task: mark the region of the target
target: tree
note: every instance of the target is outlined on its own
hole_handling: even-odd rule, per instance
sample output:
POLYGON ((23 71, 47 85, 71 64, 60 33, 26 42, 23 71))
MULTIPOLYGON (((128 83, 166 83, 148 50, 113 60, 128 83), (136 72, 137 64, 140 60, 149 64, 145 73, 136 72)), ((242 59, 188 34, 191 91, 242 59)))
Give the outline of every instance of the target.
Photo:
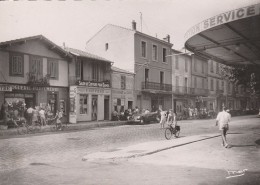
POLYGON ((222 77, 228 80, 236 85, 242 85, 247 89, 249 90, 250 95, 259 97, 260 99, 260 70, 259 66, 254 65, 238 66, 231 66, 221 65, 221 73, 222 77))

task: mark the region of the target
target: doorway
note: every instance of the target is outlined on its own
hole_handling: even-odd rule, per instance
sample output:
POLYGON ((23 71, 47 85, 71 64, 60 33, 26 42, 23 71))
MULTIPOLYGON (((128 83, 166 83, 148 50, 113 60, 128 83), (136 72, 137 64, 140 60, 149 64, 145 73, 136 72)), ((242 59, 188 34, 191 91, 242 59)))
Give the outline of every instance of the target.
POLYGON ((104 101, 104 120, 109 120, 109 111, 110 113, 109 106, 109 96, 105 96, 104 101))
POLYGON ((97 108, 98 110, 97 104, 98 96, 96 95, 92 95, 92 112, 91 117, 92 121, 96 121, 97 119, 97 108))
POLYGON ((48 103, 50 107, 50 111, 51 115, 56 115, 58 105, 57 101, 57 97, 58 97, 57 93, 49 93, 48 96, 48 100, 47 98, 48 102, 48 103))

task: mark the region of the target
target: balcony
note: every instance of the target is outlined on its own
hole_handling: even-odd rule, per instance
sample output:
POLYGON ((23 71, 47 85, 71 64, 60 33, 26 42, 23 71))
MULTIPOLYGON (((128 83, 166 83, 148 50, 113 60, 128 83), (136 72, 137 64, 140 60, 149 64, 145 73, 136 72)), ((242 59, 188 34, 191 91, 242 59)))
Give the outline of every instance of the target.
POLYGON ((191 94, 192 91, 191 88, 182 86, 173 86, 172 89, 173 93, 179 95, 187 95, 191 94))
POLYGON ((199 96, 197 95, 203 96, 207 96, 209 94, 209 90, 208 89, 196 88, 191 88, 191 94, 194 95, 199 96))
POLYGON ((157 83, 153 82, 142 82, 142 90, 158 90, 170 92, 172 91, 172 85, 170 84, 157 83))
POLYGON ((50 79, 50 75, 48 75, 48 74, 44 76, 41 74, 36 73, 32 72, 28 72, 27 74, 27 78, 28 78, 27 84, 33 86, 48 86, 50 85, 49 81, 50 79))

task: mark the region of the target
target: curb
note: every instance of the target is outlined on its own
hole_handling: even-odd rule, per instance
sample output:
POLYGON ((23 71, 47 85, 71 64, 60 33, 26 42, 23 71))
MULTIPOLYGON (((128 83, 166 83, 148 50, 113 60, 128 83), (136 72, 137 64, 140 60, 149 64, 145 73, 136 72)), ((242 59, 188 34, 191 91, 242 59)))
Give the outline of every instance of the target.
MULTIPOLYGON (((58 133, 64 133, 67 131, 87 130, 89 129, 100 128, 104 127, 115 126, 125 125, 128 123, 125 121, 111 121, 107 122, 88 122, 77 124, 67 124, 67 127, 62 131, 57 131, 52 129, 53 126, 52 125, 44 127, 43 126, 40 132, 36 132, 35 134, 39 134, 47 132, 58 133)), ((0 130, 0 137, 9 136, 29 136, 35 133, 31 133, 22 135, 18 134, 16 128, 12 128, 10 129, 4 130, 0 130)))
MULTIPOLYGON (((151 151, 144 152, 139 154, 131 154, 127 156, 110 157, 98 158, 94 158, 90 159, 86 156, 88 155, 82 157, 82 161, 86 161, 103 160, 109 160, 124 159, 135 158, 144 156, 149 155, 173 148, 182 146, 205 140, 215 138, 221 136, 220 134, 215 134, 212 136, 207 136, 206 138, 198 139, 191 141, 186 142, 179 144, 175 144, 172 146, 167 147, 153 150, 151 151)), ((203 135, 197 135, 199 137, 203 135)), ((105 153, 107 152, 103 152, 101 153, 105 153)), ((108 151, 107 153, 109 153, 108 151)), ((93 153, 92 154, 93 156, 93 153)))

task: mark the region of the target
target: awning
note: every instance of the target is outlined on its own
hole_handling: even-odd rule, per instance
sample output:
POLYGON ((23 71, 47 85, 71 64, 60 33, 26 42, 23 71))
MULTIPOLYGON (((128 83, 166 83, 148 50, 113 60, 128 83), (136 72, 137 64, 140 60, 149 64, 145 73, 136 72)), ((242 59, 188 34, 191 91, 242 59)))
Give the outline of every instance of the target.
POLYGON ((222 63, 227 65, 238 64, 238 65, 251 64, 260 65, 260 4, 255 4, 257 5, 253 5, 241 8, 220 14, 205 20, 196 25, 189 29, 185 35, 186 40, 185 47, 196 55, 222 63))

